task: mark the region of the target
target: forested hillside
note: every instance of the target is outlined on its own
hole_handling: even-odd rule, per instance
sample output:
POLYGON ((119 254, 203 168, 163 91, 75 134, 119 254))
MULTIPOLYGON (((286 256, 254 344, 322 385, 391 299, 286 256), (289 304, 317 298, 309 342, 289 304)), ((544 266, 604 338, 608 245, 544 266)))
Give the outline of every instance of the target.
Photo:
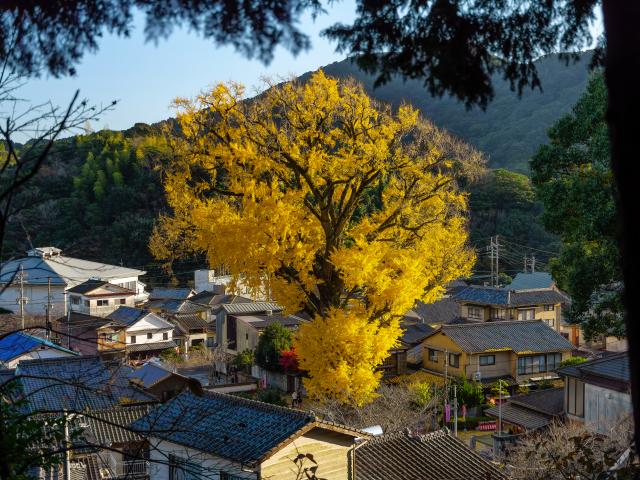
POLYGON ((524 173, 529 172, 528 161, 540 145, 547 142, 546 130, 562 115, 569 111, 584 89, 589 76, 588 67, 592 52, 583 53, 579 62, 566 64, 555 55, 545 57, 536 62, 544 91, 527 89, 519 99, 517 93, 510 90, 509 83, 497 77, 493 79, 495 97, 484 112, 476 107, 467 111, 463 104, 450 97, 433 98, 428 95, 421 81, 395 79, 383 86, 373 89, 373 76, 365 74, 349 60, 333 63, 323 68, 327 74, 339 77, 352 77, 364 84, 369 94, 381 100, 397 105, 405 100, 418 108, 437 125, 462 138, 486 154, 491 167, 507 169, 524 173))
MULTIPOLYGON (((123 132, 103 131, 57 141, 51 159, 21 196, 17 204, 20 211, 10 225, 4 249, 5 257, 20 254, 31 245, 56 245, 69 254, 84 258, 143 267, 155 273, 158 284, 170 278, 159 272, 147 246, 154 222, 166 206, 161 181, 161 166, 172 156, 157 126, 137 124, 123 132)), ((528 176, 515 172, 527 172, 529 159, 546 139, 546 131, 561 115, 568 111, 583 90, 588 78, 587 66, 589 54, 584 54, 581 63, 566 66, 555 58, 546 58, 537 62, 545 92, 526 91, 520 101, 504 82, 496 82, 496 97, 485 112, 465 110, 464 106, 449 98, 435 99, 428 97, 420 82, 396 80, 378 89, 372 89, 372 80, 347 61, 325 66, 325 73, 336 76, 352 76, 363 83, 372 95, 382 100, 396 104, 406 100, 421 109, 425 116, 474 145, 486 154, 493 169, 475 184, 469 185, 471 214, 471 241, 481 250, 491 235, 499 234, 522 247, 503 257, 504 268, 509 274, 521 269, 525 246, 550 252, 558 249, 558 239, 546 232, 539 221, 541 210, 528 176)), ((176 268, 176 272, 184 271, 187 279, 194 262, 176 268)), ((477 270, 480 275, 487 269, 481 256, 477 270)))

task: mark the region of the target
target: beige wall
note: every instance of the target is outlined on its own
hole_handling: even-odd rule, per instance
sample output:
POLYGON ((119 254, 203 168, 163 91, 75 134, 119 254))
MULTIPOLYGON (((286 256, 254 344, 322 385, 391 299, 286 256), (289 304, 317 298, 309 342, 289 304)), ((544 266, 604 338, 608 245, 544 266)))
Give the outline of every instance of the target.
MULTIPOLYGON (((301 478, 294 460, 298 454, 312 454, 318 466, 317 474, 319 478, 324 478, 328 480, 349 480, 349 462, 350 452, 353 447, 354 440, 351 436, 318 428, 314 428, 288 445, 260 465, 260 478, 264 480, 294 480, 301 478)), ((312 462, 308 461, 304 466, 313 466, 312 462)))
POLYGON ((498 351, 496 352, 488 352, 480 354, 467 355, 470 363, 467 367, 467 378, 473 378, 473 374, 479 370, 483 379, 505 375, 513 375, 515 372, 514 364, 515 366, 515 354, 511 351, 498 351), (479 357, 485 355, 495 355, 495 365, 479 365, 479 357))
POLYGON ((447 374, 453 376, 465 376, 465 367, 468 362, 466 354, 461 349, 461 348, 448 337, 441 332, 439 332, 425 339, 423 343, 423 367, 430 370, 444 374, 446 369, 447 374), (455 353, 460 354, 459 365, 458 369, 445 363, 445 352, 450 353, 455 353), (437 362, 432 362, 429 358, 429 349, 433 349, 438 351, 438 355, 437 362))

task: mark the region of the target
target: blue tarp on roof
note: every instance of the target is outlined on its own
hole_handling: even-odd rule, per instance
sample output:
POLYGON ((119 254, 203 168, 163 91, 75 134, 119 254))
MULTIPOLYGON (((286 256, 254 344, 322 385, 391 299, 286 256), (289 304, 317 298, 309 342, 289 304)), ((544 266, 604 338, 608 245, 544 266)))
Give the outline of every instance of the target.
POLYGON ((76 353, 42 338, 30 335, 23 332, 14 332, 0 339, 0 361, 4 362, 8 362, 19 356, 41 348, 51 348, 72 354, 76 353))

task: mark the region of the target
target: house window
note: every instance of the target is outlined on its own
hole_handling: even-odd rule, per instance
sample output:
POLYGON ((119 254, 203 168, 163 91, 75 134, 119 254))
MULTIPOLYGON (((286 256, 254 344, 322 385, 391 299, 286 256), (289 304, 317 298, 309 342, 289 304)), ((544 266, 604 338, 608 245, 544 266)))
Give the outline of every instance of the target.
POLYGON ((535 310, 533 309, 528 309, 524 310, 519 310, 518 313, 518 320, 531 320, 535 319, 535 310))
POLYGON ((547 319, 543 320, 551 327, 554 328, 555 326, 555 319, 551 318, 552 319, 547 319))
POLYGON ((565 380, 565 404, 567 413, 579 417, 584 417, 584 382, 568 376, 565 380))
POLYGON ((428 350, 428 355, 429 361, 436 363, 438 363, 438 351, 430 348, 428 350))
POLYGON ((84 306, 86 307, 90 307, 90 303, 89 300, 84 300, 84 306))
POLYGON ((119 299, 119 304, 121 305, 125 305, 126 303, 126 299, 122 298, 124 299, 119 299))
POLYGON ((549 304, 551 305, 544 305, 544 311, 548 312, 553 311, 554 311, 555 307, 553 304, 549 304))
POLYGON ((71 303, 74 305, 80 305, 81 301, 80 297, 75 296, 71 296, 71 303))
POLYGON ((481 355, 479 359, 480 366, 484 366, 495 365, 495 355, 481 355))
POLYGON ((458 368, 459 366, 459 361, 460 355, 458 354, 450 353, 449 356, 449 366, 453 367, 454 368, 458 368))
POLYGON ((518 358, 518 375, 522 375, 540 373, 546 371, 546 362, 545 355, 535 355, 533 356, 526 356, 518 358))
POLYGON ((168 332, 163 332, 163 340, 168 340, 168 334, 169 336, 168 332))
POLYGON ((106 343, 114 343, 118 341, 118 334, 116 333, 101 333, 100 336, 102 341, 106 343))
POLYGON ((202 465, 192 460, 187 460, 169 453, 169 480, 198 480, 203 478, 203 469, 202 465))
POLYGON ((104 299, 102 300, 97 300, 97 306, 99 307, 103 306, 107 306, 109 305, 109 301, 108 299, 104 299))
POLYGON ((562 360, 562 354, 560 353, 550 353, 552 354, 547 354, 547 371, 552 371, 557 369, 562 360))
POLYGON ((131 344, 135 344, 136 342, 136 337, 137 336, 134 335, 130 336, 130 342, 131 344))
POLYGON ((502 308, 492 308, 491 311, 491 318, 495 320, 505 320, 506 318, 506 309, 502 308))
POLYGON ((468 306, 467 309, 468 313, 468 317, 471 319, 482 319, 482 308, 478 306, 468 306))
POLYGON ((147 333, 147 339, 153 339, 153 333, 147 333))

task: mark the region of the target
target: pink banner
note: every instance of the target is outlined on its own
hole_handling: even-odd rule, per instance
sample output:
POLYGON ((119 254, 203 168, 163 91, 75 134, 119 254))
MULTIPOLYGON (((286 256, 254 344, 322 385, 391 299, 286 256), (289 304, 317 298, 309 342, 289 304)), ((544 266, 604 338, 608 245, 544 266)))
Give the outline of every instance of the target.
POLYGON ((451 412, 451 407, 449 403, 446 403, 445 406, 445 422, 448 423, 450 422, 451 412))

